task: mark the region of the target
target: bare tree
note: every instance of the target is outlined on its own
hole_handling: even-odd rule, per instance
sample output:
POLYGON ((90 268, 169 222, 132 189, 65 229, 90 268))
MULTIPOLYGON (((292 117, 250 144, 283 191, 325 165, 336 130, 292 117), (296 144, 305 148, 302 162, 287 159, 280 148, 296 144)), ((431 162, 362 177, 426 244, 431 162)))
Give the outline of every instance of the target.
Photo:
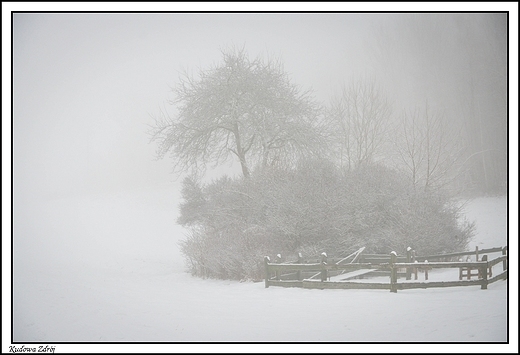
POLYGON ((507 184, 507 73, 507 14, 481 14, 474 17, 472 21, 465 21, 460 24, 460 49, 464 54, 464 64, 458 89, 464 96, 460 100, 468 138, 468 165, 471 170, 470 178, 466 182, 470 182, 484 191, 503 192, 507 184))
POLYGON ((503 192, 507 184, 507 102, 507 54, 508 22, 506 13, 455 13, 451 14, 398 14, 386 17, 381 25, 377 43, 372 48, 379 67, 378 78, 392 88, 396 103, 404 108, 411 109, 418 103, 427 99, 433 110, 444 110, 453 124, 463 126, 466 160, 464 170, 468 169, 466 175, 459 175, 461 186, 471 187, 481 192, 503 192))
POLYGON ((348 86, 343 86, 341 95, 332 99, 329 111, 330 126, 332 130, 331 135, 334 141, 335 150, 341 166, 350 169, 365 163, 373 161, 377 155, 381 153, 381 149, 385 140, 385 134, 391 113, 391 107, 376 85, 374 81, 364 79, 352 83, 348 86))
POLYGON ((400 123, 400 130, 401 134, 394 137, 394 142, 400 163, 408 173, 415 189, 419 187, 426 191, 443 187, 449 184, 462 173, 462 156, 464 144, 461 131, 453 129, 453 125, 448 125, 443 115, 432 114, 426 106, 423 114, 417 109, 411 113, 404 113, 400 123))
POLYGON ((174 159, 176 168, 182 169, 204 170, 209 162, 218 165, 227 161, 233 156, 239 161, 244 177, 249 177, 251 168, 257 165, 267 166, 278 163, 291 164, 301 155, 314 155, 322 152, 324 141, 320 135, 318 129, 320 107, 311 96, 309 91, 301 92, 299 88, 291 83, 279 60, 269 59, 265 61, 259 58, 250 61, 244 49, 222 51, 223 62, 207 70, 202 70, 196 78, 187 74, 182 76, 178 85, 173 90, 176 97, 170 103, 177 106, 178 112, 173 118, 163 113, 151 131, 152 141, 159 142, 158 156, 163 158, 169 151, 174 159))

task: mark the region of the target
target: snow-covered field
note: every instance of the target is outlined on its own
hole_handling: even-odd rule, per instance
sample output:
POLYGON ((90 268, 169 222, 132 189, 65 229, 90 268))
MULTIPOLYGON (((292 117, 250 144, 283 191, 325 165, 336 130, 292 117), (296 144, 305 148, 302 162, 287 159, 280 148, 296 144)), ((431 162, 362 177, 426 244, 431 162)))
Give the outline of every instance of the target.
MULTIPOLYGON (((482 291, 479 286, 432 289, 404 290, 394 294, 383 290, 314 290, 270 287, 266 290, 263 283, 237 282, 192 278, 185 270, 177 242, 183 238, 183 229, 176 225, 178 193, 171 188, 104 194, 88 194, 56 198, 39 202, 14 204, 14 218, 13 341, 18 342, 173 342, 177 344, 117 345, 71 345, 57 344, 57 351, 191 351, 195 349, 210 352, 235 350, 202 342, 506 342, 516 336, 516 328, 508 329, 508 282, 498 281, 482 291), (198 344, 178 344, 191 341, 198 344)), ((466 208, 467 217, 477 221, 477 234, 470 247, 477 245, 481 248, 507 245, 507 199, 503 197, 473 199, 466 208)), ((508 351, 503 344, 481 345, 477 348, 464 344, 448 346, 450 351, 508 351)), ((275 343, 277 351, 336 351, 318 344, 300 345, 292 344, 287 348, 275 343)), ((370 351, 375 344, 352 345, 338 344, 337 351, 370 351)), ((516 312, 517 298, 510 299, 510 307, 516 312)), ((263 351, 262 343, 245 351, 263 351)), ((436 345, 424 346, 419 351, 432 351, 436 345)), ((385 345, 380 348, 387 352, 393 349, 385 345)), ((402 347, 397 351, 409 351, 402 347)))

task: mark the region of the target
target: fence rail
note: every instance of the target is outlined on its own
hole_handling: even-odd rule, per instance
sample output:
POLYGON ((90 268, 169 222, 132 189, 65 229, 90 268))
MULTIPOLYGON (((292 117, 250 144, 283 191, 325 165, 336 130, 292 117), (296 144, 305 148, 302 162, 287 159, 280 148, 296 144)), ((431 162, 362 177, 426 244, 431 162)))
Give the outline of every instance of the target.
POLYGON ((507 247, 499 247, 484 249, 479 250, 477 245, 474 251, 459 252, 455 253, 450 253, 439 255, 435 255, 417 256, 416 259, 418 261, 430 260, 450 258, 454 257, 465 256, 476 255, 476 258, 478 258, 480 254, 488 254, 496 252, 502 252, 507 251, 507 247))
MULTIPOLYGON (((327 288, 340 289, 388 289, 392 292, 399 290, 418 288, 445 287, 480 285, 482 289, 486 289, 487 285, 500 280, 507 279, 508 275, 507 268, 507 247, 480 250, 480 254, 486 254, 478 261, 479 251, 473 252, 453 253, 442 255, 433 255, 425 257, 415 257, 415 253, 411 248, 407 248, 407 255, 399 257, 394 251, 387 256, 379 255, 370 255, 360 256, 359 260, 375 259, 384 261, 379 263, 373 262, 369 263, 365 262, 342 264, 328 260, 324 252, 320 258, 320 262, 304 263, 300 254, 297 263, 281 263, 281 255, 277 256, 277 263, 272 263, 269 257, 264 257, 265 271, 265 287, 273 286, 314 288, 323 289, 327 288), (463 280, 460 276, 458 281, 398 282, 399 271, 404 269, 407 281, 411 280, 411 276, 413 272, 417 281, 417 270, 425 270, 425 280, 428 280, 428 270, 436 268, 440 269, 451 268, 458 268, 461 276, 465 270, 468 280, 463 280), (389 283, 373 282, 330 281, 331 274, 341 271, 338 277, 348 271, 352 272, 358 270, 366 270, 365 274, 384 271, 390 274, 389 283), (448 262, 444 261, 428 262, 426 258, 448 258, 476 254, 477 261, 466 261, 448 262), (502 263, 502 272, 492 277, 491 269, 494 265, 502 263), (502 256, 489 261, 487 253, 493 253, 502 251, 502 256), (310 278, 305 278, 303 273, 316 273, 310 278), (476 276, 479 278, 471 280, 471 276, 476 276), (470 271, 477 271, 476 275, 470 271), (319 279, 312 278, 319 275, 319 279)), ((361 276, 363 272, 356 274, 361 276)), ((349 276, 345 274, 345 280, 349 276)))

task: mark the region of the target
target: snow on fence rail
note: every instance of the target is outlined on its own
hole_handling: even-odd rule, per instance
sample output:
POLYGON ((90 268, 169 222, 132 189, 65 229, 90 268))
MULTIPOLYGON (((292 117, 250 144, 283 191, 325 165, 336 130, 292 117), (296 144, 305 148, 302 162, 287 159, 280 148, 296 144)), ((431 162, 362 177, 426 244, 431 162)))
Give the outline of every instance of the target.
POLYGON ((429 261, 424 257, 417 257, 412 249, 408 247, 406 256, 399 256, 394 251, 388 255, 370 255, 360 256, 358 252, 353 261, 357 259, 365 262, 350 263, 346 264, 342 263, 346 258, 336 261, 327 259, 327 255, 323 252, 319 260, 313 259, 309 262, 305 262, 300 254, 296 263, 282 263, 280 253, 276 258, 274 264, 267 255, 264 259, 265 269, 265 287, 273 286, 314 288, 323 289, 327 288, 346 289, 389 289, 392 293, 398 290, 417 288, 446 287, 480 285, 482 289, 487 289, 487 285, 502 279, 507 279, 507 247, 480 250, 480 255, 485 254, 479 261, 479 251, 477 246, 475 252, 466 252, 427 256, 428 258, 445 260, 453 257, 475 255, 476 261, 445 261, 429 261), (398 282, 399 270, 406 270, 404 274, 407 281, 411 280, 413 273, 417 281, 417 270, 425 271, 425 280, 428 280, 428 269, 459 268, 459 280, 454 281, 403 282, 398 282), (349 278, 376 273, 381 271, 390 275, 389 282, 361 282, 345 281, 349 278), (502 262, 502 272, 493 277, 491 271, 493 266, 502 262), (488 261, 488 253, 495 253, 500 251, 503 255, 488 261), (463 270, 467 271, 467 280, 462 280, 463 270), (341 281, 331 281, 331 278, 343 277, 341 281), (305 278, 304 273, 313 274, 310 278, 305 278), (477 279, 471 280, 471 276, 476 276, 477 279), (319 275, 319 279, 313 278, 319 275), (476 274, 471 273, 476 270, 476 274))

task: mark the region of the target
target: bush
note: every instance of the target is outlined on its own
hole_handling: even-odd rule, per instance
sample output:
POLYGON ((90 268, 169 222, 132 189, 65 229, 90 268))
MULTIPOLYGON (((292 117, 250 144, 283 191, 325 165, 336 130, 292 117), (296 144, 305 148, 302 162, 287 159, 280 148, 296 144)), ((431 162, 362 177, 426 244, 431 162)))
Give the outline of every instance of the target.
POLYGON ((296 259, 297 252, 312 257, 324 251, 331 257, 344 256, 364 246, 367 253, 388 253, 393 250, 403 254, 409 245, 423 255, 457 251, 463 250, 472 234, 474 225, 461 221, 458 208, 440 191, 427 193, 415 192, 398 173, 380 165, 367 165, 348 172, 343 172, 327 161, 307 161, 292 169, 269 169, 253 172, 249 179, 233 179, 225 177, 204 186, 192 178, 185 179, 182 192, 184 201, 181 205, 179 222, 192 232, 182 244, 182 251, 193 275, 229 279, 259 279, 263 277, 263 256, 281 254, 290 259, 296 259))

